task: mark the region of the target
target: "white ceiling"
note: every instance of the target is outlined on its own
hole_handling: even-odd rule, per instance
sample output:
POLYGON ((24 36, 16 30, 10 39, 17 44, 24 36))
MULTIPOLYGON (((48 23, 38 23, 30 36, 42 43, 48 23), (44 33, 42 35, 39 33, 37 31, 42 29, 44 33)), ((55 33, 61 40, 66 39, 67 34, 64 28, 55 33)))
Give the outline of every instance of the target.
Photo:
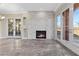
POLYGON ((0 12, 15 12, 16 10, 16 12, 29 11, 56 11, 56 9, 62 4, 60 3, 0 3, 0 12))

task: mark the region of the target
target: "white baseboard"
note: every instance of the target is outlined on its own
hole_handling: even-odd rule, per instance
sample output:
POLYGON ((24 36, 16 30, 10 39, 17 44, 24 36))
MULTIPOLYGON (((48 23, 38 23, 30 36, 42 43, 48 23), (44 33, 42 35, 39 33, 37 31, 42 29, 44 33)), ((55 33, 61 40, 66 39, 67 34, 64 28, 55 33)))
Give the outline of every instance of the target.
POLYGON ((8 39, 8 37, 0 37, 0 39, 8 39))

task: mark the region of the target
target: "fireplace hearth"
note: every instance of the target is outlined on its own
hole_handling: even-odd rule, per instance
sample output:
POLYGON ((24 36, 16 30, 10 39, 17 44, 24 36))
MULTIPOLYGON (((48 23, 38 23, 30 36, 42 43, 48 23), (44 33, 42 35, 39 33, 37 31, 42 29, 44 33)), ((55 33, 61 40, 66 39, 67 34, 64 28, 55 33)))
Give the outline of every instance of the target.
POLYGON ((36 31, 36 38, 42 39, 46 39, 46 31, 36 31))

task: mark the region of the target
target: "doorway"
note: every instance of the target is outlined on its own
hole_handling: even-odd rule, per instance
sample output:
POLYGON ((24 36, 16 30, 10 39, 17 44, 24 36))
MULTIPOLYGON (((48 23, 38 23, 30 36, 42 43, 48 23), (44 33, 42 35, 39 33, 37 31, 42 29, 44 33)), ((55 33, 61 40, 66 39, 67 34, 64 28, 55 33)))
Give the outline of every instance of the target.
POLYGON ((15 19, 12 18, 8 19, 8 36, 14 38, 15 37, 16 38, 20 38, 21 36, 21 19, 15 19))

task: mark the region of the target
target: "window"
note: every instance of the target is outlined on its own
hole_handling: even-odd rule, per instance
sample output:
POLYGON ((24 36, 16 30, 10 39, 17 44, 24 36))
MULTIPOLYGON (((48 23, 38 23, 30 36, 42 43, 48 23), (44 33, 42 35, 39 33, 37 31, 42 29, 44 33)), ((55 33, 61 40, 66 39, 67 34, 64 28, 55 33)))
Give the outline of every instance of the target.
POLYGON ((61 37, 61 16, 59 14, 57 17, 57 38, 60 39, 61 37))
POLYGON ((74 40, 79 40, 79 8, 77 8, 74 10, 73 21, 73 32, 74 30, 73 34, 74 40))

